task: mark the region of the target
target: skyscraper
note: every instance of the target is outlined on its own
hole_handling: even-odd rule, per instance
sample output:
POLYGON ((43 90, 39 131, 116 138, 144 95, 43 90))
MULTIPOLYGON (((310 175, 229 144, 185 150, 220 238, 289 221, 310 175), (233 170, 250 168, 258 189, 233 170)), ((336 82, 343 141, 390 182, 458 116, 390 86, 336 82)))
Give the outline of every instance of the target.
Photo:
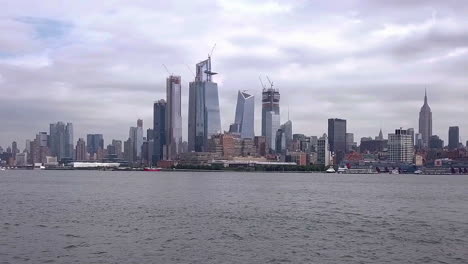
POLYGON ((282 124, 280 128, 284 132, 285 142, 285 148, 287 148, 289 149, 293 139, 293 131, 292 122, 293 121, 289 120, 282 124))
POLYGON ((396 129, 394 134, 389 134, 388 141, 389 159, 391 162, 404 163, 408 164, 413 162, 414 154, 414 148, 412 136, 411 132, 407 130, 401 129, 396 129))
POLYGON ((143 120, 139 119, 137 121, 137 127, 130 127, 129 134, 129 138, 131 138, 133 147, 134 148, 132 156, 134 160, 128 162, 132 162, 141 158, 141 154, 143 142, 143 120))
POLYGON ((217 84, 212 81, 212 75, 217 74, 211 71, 211 59, 209 56, 208 59, 198 63, 196 66, 196 76, 194 81, 189 84, 188 136, 188 151, 192 151, 199 152, 206 151, 208 140, 213 135, 221 132, 221 122, 219 105, 218 90, 217 84))
POLYGON ((49 147, 52 155, 57 157, 58 161, 64 158, 73 159, 74 154, 73 141, 73 127, 72 123, 67 123, 66 125, 62 122, 58 122, 56 123, 50 124, 50 130, 49 147))
POLYGON ((274 111, 270 111, 266 113, 265 120, 265 137, 267 138, 267 142, 270 149, 273 153, 276 149, 276 133, 280 127, 280 115, 275 113, 274 111))
POLYGON ((78 142, 77 140, 75 155, 77 161, 82 161, 86 160, 86 144, 83 138, 79 138, 78 142))
MULTIPOLYGON (((273 88, 273 85, 268 89, 264 87, 262 93, 262 127, 261 132, 262 130, 262 136, 267 136, 268 133, 270 133, 271 127, 267 127, 267 116, 269 112, 272 112, 279 117, 280 113, 280 108, 279 104, 280 100, 280 95, 279 90, 273 88)), ((276 133, 276 130, 273 132, 276 133)))
POLYGON ((153 143, 154 145, 153 147, 152 164, 156 165, 158 161, 162 160, 166 158, 165 152, 166 144, 166 116, 167 106, 166 101, 162 99, 154 103, 153 126, 154 139, 153 143))
POLYGON ((122 141, 120 140, 114 140, 116 139, 112 140, 112 144, 114 147, 115 148, 115 152, 118 158, 121 159, 123 158, 123 150, 122 152, 123 148, 122 141))
POLYGON ((328 136, 330 151, 335 152, 336 162, 338 165, 344 158, 346 151, 346 133, 347 127, 346 120, 342 119, 333 119, 328 119, 328 136))
POLYGON ((255 137, 254 128, 254 113, 255 99, 253 95, 251 95, 245 91, 240 91, 239 89, 238 94, 234 124, 230 126, 237 128, 235 129, 238 131, 232 131, 240 134, 241 138, 249 138, 253 139, 255 137))
POLYGON ((459 127, 457 126, 451 126, 453 127, 449 127, 449 131, 448 140, 449 138, 448 146, 450 150, 454 150, 458 148, 459 146, 460 141, 459 140, 459 127))
POLYGON ((330 156, 329 143, 328 138, 326 134, 325 134, 317 140, 317 164, 326 166, 330 165, 330 156))
POLYGON ((166 83, 166 115, 165 120, 166 138, 165 143, 167 147, 167 159, 174 160, 181 151, 182 137, 182 128, 181 105, 181 76, 172 76, 172 75, 167 78, 166 83))
POLYGON ((92 156, 93 156, 97 154, 99 149, 101 149, 101 151, 104 147, 104 142, 103 135, 101 134, 87 134, 87 152, 92 156))
POLYGON ((424 103, 422 107, 421 108, 419 116, 419 133, 420 133, 422 137, 423 147, 428 147, 429 143, 429 139, 432 135, 432 114, 430 106, 428 104, 427 96, 427 92, 425 92, 424 103))

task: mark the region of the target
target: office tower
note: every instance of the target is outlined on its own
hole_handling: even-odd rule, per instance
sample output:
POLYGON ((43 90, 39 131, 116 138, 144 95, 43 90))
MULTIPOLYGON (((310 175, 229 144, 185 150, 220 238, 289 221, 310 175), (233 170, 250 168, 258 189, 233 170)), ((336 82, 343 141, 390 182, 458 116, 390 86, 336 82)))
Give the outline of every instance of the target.
POLYGON ((153 141, 154 137, 154 130, 152 128, 148 128, 146 132, 146 141, 153 141))
POLYGON ((188 151, 201 152, 207 150, 207 140, 213 135, 221 132, 221 122, 219 105, 218 90, 217 84, 212 81, 212 75, 217 74, 211 71, 211 59, 209 56, 207 60, 200 62, 196 65, 196 76, 194 81, 189 84, 188 135, 188 151))
POLYGON ((4 151, 3 147, 0 146, 0 153, 1 155, 4 151))
POLYGON ((423 147, 428 147, 429 143, 429 139, 432 135, 432 114, 430 106, 428 104, 427 95, 427 91, 425 94, 423 107, 422 105, 419 116, 419 133, 422 135, 423 147))
POLYGON ((112 140, 112 145, 114 146, 116 155, 117 155, 117 158, 122 159, 123 159, 123 151, 122 153, 123 149, 122 142, 121 140, 114 140, 116 139, 112 140))
POLYGON ((413 162, 414 154, 414 149, 412 137, 411 132, 407 130, 401 129, 396 129, 394 134, 389 134, 388 144, 389 154, 389 161, 399 163, 404 163, 409 164, 413 162))
POLYGON ((87 151, 90 155, 91 156, 95 156, 97 153, 99 149, 104 149, 104 142, 103 135, 101 134, 87 134, 87 151))
POLYGON ((412 145, 415 146, 415 133, 414 128, 408 128, 407 130, 411 137, 412 141, 412 145))
POLYGON ((285 148, 289 149, 293 139, 293 134, 292 121, 288 120, 280 127, 283 132, 284 132, 285 142, 285 148))
POLYGON ((336 163, 339 164, 344 158, 346 151, 346 129, 347 123, 346 125, 346 120, 340 119, 328 119, 328 142, 329 140, 330 151, 335 153, 336 163))
POLYGON ((346 153, 351 152, 353 150, 354 144, 354 134, 352 133, 346 133, 346 153))
POLYGON ((135 159, 134 154, 135 154, 135 150, 133 142, 131 138, 128 139, 128 140, 124 142, 124 159, 130 163, 130 164, 134 162, 135 159))
POLYGON ((166 137, 166 117, 167 103, 162 99, 154 103, 153 114, 153 131, 154 135, 152 159, 152 164, 156 165, 158 161, 166 159, 165 155, 166 137))
POLYGON ((255 135, 254 130, 254 114, 255 96, 251 95, 245 91, 240 91, 239 89, 238 94, 235 116, 235 119, 233 125, 231 125, 233 128, 233 132, 240 134, 241 138, 249 138, 253 139, 255 135))
POLYGON ((182 128, 181 105, 181 76, 172 76, 172 75, 167 78, 166 83, 166 116, 165 120, 166 124, 165 126, 166 130, 166 139, 165 143, 167 147, 167 159, 175 160, 181 151, 182 137, 182 128))
POLYGON ((281 128, 276 131, 275 141, 275 152, 279 154, 285 154, 286 152, 286 146, 287 142, 286 137, 286 133, 283 128, 281 128))
POLYGON ((280 115, 275 113, 274 111, 270 111, 266 113, 265 121, 265 133, 266 131, 265 137, 267 138, 267 142, 270 149, 273 153, 276 149, 276 133, 280 127, 280 115))
POLYGON ((132 162, 141 159, 141 154, 143 142, 143 122, 140 118, 137 121, 137 127, 130 127, 129 132, 129 138, 132 139, 132 144, 134 148, 132 157, 135 159, 130 161, 132 162))
POLYGON ((26 151, 22 153, 16 153, 14 157, 16 165, 17 166, 25 166, 29 163, 27 162, 28 158, 28 154, 26 151))
POLYGON ((422 135, 423 134, 417 133, 415 135, 415 148, 419 150, 423 148, 423 144, 422 135))
POLYGON ((79 138, 79 139, 77 142, 75 152, 75 159, 78 161, 83 161, 87 159, 86 150, 86 143, 83 138, 79 138))
POLYGON ((31 153, 31 140, 27 139, 25 142, 25 150, 26 152, 31 153))
POLYGON ((19 154, 19 150, 17 144, 17 143, 18 142, 14 141, 12 143, 12 149, 11 147, 13 156, 14 158, 18 152, 19 154))
MULTIPOLYGON (((273 88, 273 84, 268 89, 264 87, 263 86, 262 97, 262 136, 266 136, 271 140, 267 135, 271 133, 272 129, 272 128, 267 125, 267 121, 269 113, 269 112, 273 112, 273 114, 277 115, 279 120, 280 112, 280 105, 279 107, 280 99, 280 95, 279 90, 273 88)), ((273 131, 276 133, 277 129, 273 131)))
POLYGON ((330 156, 329 144, 327 134, 325 134, 317 140, 317 164, 327 166, 331 164, 330 161, 330 156))
POLYGON ((69 159, 73 159, 74 157, 74 144, 73 140, 74 140, 73 128, 73 124, 68 122, 65 128, 65 150, 64 148, 65 153, 65 157, 69 159))
POLYGON ((448 144, 449 150, 454 150, 458 148, 460 143, 459 138, 459 127, 457 126, 451 126, 453 127, 449 127, 449 133, 448 137, 449 141, 448 144))

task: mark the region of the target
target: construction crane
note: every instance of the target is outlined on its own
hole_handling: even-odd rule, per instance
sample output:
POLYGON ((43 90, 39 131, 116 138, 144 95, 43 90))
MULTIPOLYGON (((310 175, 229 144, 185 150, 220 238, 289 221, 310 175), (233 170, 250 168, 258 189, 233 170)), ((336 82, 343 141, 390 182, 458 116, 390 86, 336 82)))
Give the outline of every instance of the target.
POLYGON ((170 76, 174 75, 172 74, 174 73, 170 73, 170 72, 166 66, 167 65, 163 64, 162 65, 170 76))
POLYGON ((270 88, 273 89, 273 81, 272 83, 268 76, 266 76, 267 79, 270 85, 270 88))
POLYGON ((261 78, 261 76, 259 76, 259 78, 261 85, 263 89, 266 89, 266 87, 263 82, 261 78))
POLYGON ((216 45, 216 43, 215 43, 211 51, 208 56, 209 57, 211 57, 215 49, 216 45))
POLYGON ((196 75, 195 74, 189 66, 188 64, 184 64, 187 68, 192 74, 195 79, 196 75))

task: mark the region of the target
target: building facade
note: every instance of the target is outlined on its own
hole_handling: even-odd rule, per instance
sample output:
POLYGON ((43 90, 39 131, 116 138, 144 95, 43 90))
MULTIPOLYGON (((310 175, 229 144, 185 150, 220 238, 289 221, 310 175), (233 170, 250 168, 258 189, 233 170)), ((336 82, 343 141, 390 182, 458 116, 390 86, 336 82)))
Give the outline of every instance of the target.
POLYGON ((269 115, 277 115, 279 121, 280 111, 280 94, 278 89, 274 89, 272 85, 269 89, 263 88, 262 95, 262 129, 261 127, 262 134, 260 135, 268 137, 271 141, 271 133, 275 134, 277 129, 273 131, 271 126, 272 124, 268 122, 269 115), (272 114, 269 112, 273 112, 272 114))
POLYGON ((265 132, 265 136, 267 140, 269 148, 270 148, 269 152, 275 152, 276 148, 276 134, 278 130, 279 128, 280 130, 280 115, 275 113, 274 111, 270 111, 266 113, 265 132))

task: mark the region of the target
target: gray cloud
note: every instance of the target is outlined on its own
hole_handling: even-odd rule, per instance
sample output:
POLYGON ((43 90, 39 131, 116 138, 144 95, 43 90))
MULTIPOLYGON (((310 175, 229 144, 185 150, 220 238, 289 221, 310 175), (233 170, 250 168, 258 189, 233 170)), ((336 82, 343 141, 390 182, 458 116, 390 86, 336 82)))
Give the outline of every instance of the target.
POLYGON ((165 98, 165 63, 172 73, 182 75, 184 134, 187 126, 188 82, 194 79, 185 64, 193 69, 196 62, 204 59, 215 42, 217 46, 213 56, 213 68, 220 73, 215 79, 219 84, 223 128, 227 130, 234 117, 237 89, 247 89, 256 96, 256 131, 260 134, 261 88, 258 77, 268 75, 281 91, 282 121, 286 121, 289 109, 295 132, 310 135, 320 135, 326 132, 327 118, 340 117, 348 119, 349 129, 357 139, 363 136, 375 136, 381 126, 386 134, 399 126, 417 128, 417 118, 425 87, 429 89, 430 103, 434 113, 434 132, 446 139, 449 125, 460 125, 462 139, 468 139, 468 123, 466 119, 467 77, 468 38, 466 14, 468 3, 457 1, 306 1, 218 1, 124 1, 95 3, 75 2, 66 7, 58 6, 51 1, 42 1, 40 6, 31 2, 11 3, 8 9, 0 12, 0 145, 5 146, 16 140, 21 144, 39 131, 47 131, 49 123, 61 120, 74 122, 76 140, 88 133, 105 133, 106 140, 125 139, 128 135, 128 127, 134 125, 137 118, 144 118, 145 128, 152 126, 152 101, 165 98))

